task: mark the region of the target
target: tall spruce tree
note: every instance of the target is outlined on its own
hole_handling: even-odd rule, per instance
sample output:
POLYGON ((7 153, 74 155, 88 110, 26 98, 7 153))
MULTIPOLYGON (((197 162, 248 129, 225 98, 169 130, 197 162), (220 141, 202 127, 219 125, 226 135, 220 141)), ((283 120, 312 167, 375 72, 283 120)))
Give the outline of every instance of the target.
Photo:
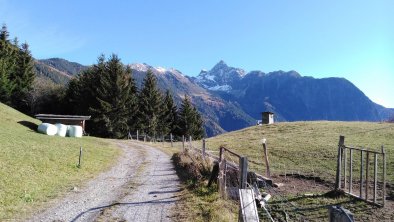
POLYGON ((14 90, 17 84, 11 79, 12 73, 16 68, 16 50, 9 40, 9 33, 6 26, 3 25, 0 31, 0 102, 7 103, 5 104, 11 105, 11 97, 14 90))
POLYGON ((146 76, 143 81, 143 85, 138 97, 138 128, 140 129, 148 135, 155 137, 157 136, 159 118, 160 116, 162 96, 160 92, 157 87, 157 80, 152 71, 148 69, 146 76))
POLYGON ((17 66, 15 71, 11 77, 15 83, 15 88, 11 99, 14 106, 23 112, 28 112, 29 110, 28 103, 27 99, 28 93, 32 88, 33 82, 35 78, 34 65, 32 56, 27 43, 23 43, 18 51, 18 55, 17 66))
POLYGON ((197 110, 191 103, 190 99, 186 94, 182 102, 179 112, 179 117, 178 121, 179 133, 188 137, 188 136, 192 136, 193 139, 201 139, 204 135, 203 122, 202 118, 200 114, 197 110))
POLYGON ((26 100, 28 91, 30 90, 35 77, 35 73, 33 69, 33 59, 29 50, 27 42, 19 46, 17 38, 16 37, 12 43, 9 39, 9 33, 5 24, 3 25, 0 31, 0 101, 20 110, 26 112, 28 109, 26 100))
POLYGON ((98 58, 98 63, 93 66, 84 72, 75 80, 71 81, 67 93, 69 100, 69 104, 73 106, 73 113, 93 115, 88 127, 89 132, 98 136, 116 138, 125 138, 130 129, 129 124, 134 116, 133 110, 135 110, 136 102, 136 89, 135 82, 131 75, 131 69, 123 65, 117 55, 112 55, 107 62, 103 55, 98 58))
POLYGON ((172 96, 169 90, 167 90, 163 101, 161 111, 160 120, 158 124, 158 132, 162 135, 167 135, 170 133, 175 134, 177 127, 177 121, 178 117, 177 112, 177 108, 172 96))

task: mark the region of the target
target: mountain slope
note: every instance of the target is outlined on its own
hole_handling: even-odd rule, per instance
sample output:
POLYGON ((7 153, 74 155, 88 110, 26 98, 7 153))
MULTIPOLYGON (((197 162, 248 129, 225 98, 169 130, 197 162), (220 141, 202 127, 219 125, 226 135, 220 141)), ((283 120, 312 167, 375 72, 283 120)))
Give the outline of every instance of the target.
MULTIPOLYGON (((169 89, 173 94, 178 105, 185 94, 189 95, 197 108, 203 115, 208 136, 216 135, 227 131, 231 131, 254 125, 256 120, 261 118, 261 112, 266 111, 274 112, 278 121, 325 120, 360 121, 382 121, 394 116, 394 109, 388 109, 373 102, 361 91, 348 80, 341 78, 331 78, 317 79, 310 77, 303 77, 295 71, 286 72, 278 71, 267 73, 260 71, 252 71, 247 73, 241 69, 228 66, 224 61, 221 61, 210 70, 204 70, 196 77, 189 77, 184 75, 176 69, 166 69, 159 67, 153 67, 146 64, 132 64, 133 76, 140 87, 147 70, 151 69, 158 79, 159 88, 163 91, 169 89)), ((36 60, 36 67, 40 75, 45 76, 55 82, 65 84, 75 75, 88 67, 61 59, 36 60)))
POLYGON ((286 72, 280 71, 272 72, 267 74, 260 71, 253 71, 246 74, 244 70, 229 67, 222 61, 221 61, 209 71, 202 72, 196 77, 191 79, 196 83, 224 99, 228 101, 237 102, 244 111, 255 119, 261 119, 261 111, 270 111, 275 112, 278 120, 286 121, 309 120, 332 120, 355 121, 379 121, 387 119, 387 117, 393 114, 393 110, 385 108, 372 102, 367 96, 349 81, 343 78, 329 78, 317 79, 310 77, 303 77, 295 71, 286 72))
POLYGON ((132 64, 131 67, 133 71, 132 73, 139 87, 140 87, 148 69, 152 70, 158 80, 158 86, 163 91, 168 89, 172 93, 177 104, 179 104, 186 93, 190 97, 192 102, 203 115, 205 122, 205 126, 208 136, 216 135, 228 131, 230 131, 246 127, 254 124, 254 119, 247 114, 236 104, 230 103, 225 101, 219 97, 215 96, 210 92, 194 83, 187 77, 183 75, 180 71, 173 69, 165 69, 160 67, 156 68, 145 64, 132 64))
POLYGON ((58 84, 65 84, 69 82, 72 77, 87 69, 88 67, 74 62, 70 62, 64 59, 56 58, 50 58, 52 59, 35 60, 34 62, 36 72, 38 76, 42 77, 47 78, 58 84))

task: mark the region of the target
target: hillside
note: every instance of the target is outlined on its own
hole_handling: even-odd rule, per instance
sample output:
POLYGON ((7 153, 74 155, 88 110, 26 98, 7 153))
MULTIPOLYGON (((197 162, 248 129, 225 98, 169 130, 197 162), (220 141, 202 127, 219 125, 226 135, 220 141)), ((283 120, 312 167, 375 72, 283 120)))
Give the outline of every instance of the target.
POLYGON ((49 59, 35 60, 34 66, 37 74, 38 76, 47 78, 58 84, 67 84, 70 80, 71 78, 87 68, 87 66, 84 66, 80 64, 74 62, 70 62, 66 60, 58 58, 53 58, 49 59))
POLYGON ((74 138, 64 138, 56 136, 49 136, 37 133, 36 128, 40 121, 29 117, 1 103, 0 104, 0 113, 2 117, 0 120, 0 191, 0 221, 11 220, 24 217, 44 205, 46 201, 53 198, 86 180, 91 178, 110 166, 119 154, 119 149, 106 140, 92 137, 74 138), (81 169, 77 168, 79 148, 83 147, 84 154, 83 159, 83 165, 81 169))
POLYGON ((271 125, 265 125, 255 126, 209 138, 207 142, 208 149, 218 151, 218 147, 222 145, 261 164, 257 169, 255 164, 250 166, 255 169, 260 173, 264 175, 265 169, 263 162, 263 149, 261 143, 261 138, 266 138, 271 168, 275 175, 286 173, 301 173, 305 175, 310 175, 319 176, 329 181, 333 182, 335 178, 337 148, 340 134, 345 136, 345 144, 358 147, 366 147, 378 151, 383 144, 387 154, 388 180, 394 184, 394 172, 392 171, 394 164, 394 124, 390 123, 350 122, 312 121, 310 122, 296 122, 278 123, 271 125))
MULTIPOLYGON (((191 97, 194 104, 203 115, 208 137, 254 125, 261 116, 261 111, 271 111, 275 113, 277 121, 304 121, 315 120, 348 121, 383 121, 394 116, 394 109, 388 109, 371 101, 366 95, 348 80, 341 78, 329 78, 317 79, 310 77, 304 77, 294 71, 278 71, 267 73, 256 71, 247 72, 241 69, 229 66, 222 60, 210 70, 204 70, 196 77, 190 77, 175 69, 167 69, 159 67, 153 67, 147 64, 131 64, 133 75, 140 87, 147 70, 151 69, 158 80, 158 84, 162 91, 168 89, 173 93, 178 104, 186 93, 191 97)), ((36 67, 39 75, 47 77, 58 83, 65 84, 74 76, 88 67, 62 59, 37 60, 36 67)))
POLYGON ((249 126, 254 124, 254 120, 235 104, 225 101, 219 97, 214 95, 210 92, 194 83, 186 76, 179 71, 174 69, 155 68, 146 64, 132 64, 131 67, 133 71, 132 74, 136 81, 138 86, 140 87, 148 69, 152 70, 157 78, 159 87, 163 92, 168 89, 173 93, 176 103, 179 104, 186 93, 191 97, 192 102, 203 115, 205 122, 205 126, 208 136, 216 135, 227 131, 231 131, 249 126))

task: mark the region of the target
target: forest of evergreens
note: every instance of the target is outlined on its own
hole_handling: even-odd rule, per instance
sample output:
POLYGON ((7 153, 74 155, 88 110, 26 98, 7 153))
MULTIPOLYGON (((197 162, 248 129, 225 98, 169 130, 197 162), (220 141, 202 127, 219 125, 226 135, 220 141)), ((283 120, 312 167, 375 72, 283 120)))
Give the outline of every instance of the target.
POLYGON ((26 114, 32 115, 40 113, 88 115, 93 116, 87 124, 87 132, 91 135, 110 138, 126 138, 129 132, 139 131, 151 137, 157 137, 171 133, 176 136, 191 136, 195 139, 200 139, 205 135, 202 116, 192 104, 189 96, 185 95, 179 107, 175 104, 170 91, 162 92, 157 88, 157 79, 149 69, 143 81, 142 89, 138 89, 130 67, 123 64, 118 56, 113 54, 107 60, 104 55, 99 56, 97 63, 84 70, 69 82, 66 86, 58 85, 45 78, 37 77, 34 68, 34 59, 31 54, 27 43, 19 45, 17 38, 10 40, 7 26, 3 25, 0 35, 0 102, 7 104, 26 114))

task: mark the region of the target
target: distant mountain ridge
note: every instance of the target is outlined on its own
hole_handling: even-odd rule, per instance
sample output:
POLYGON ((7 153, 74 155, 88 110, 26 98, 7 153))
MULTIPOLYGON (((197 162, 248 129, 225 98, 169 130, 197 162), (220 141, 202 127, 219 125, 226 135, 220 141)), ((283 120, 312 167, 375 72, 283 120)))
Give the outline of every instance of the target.
POLYGON ((243 110, 252 117, 256 119, 261 118, 261 111, 271 111, 276 113, 278 120, 286 121, 309 120, 331 120, 354 121, 379 121, 386 120, 389 115, 393 115, 393 110, 385 108, 373 102, 360 90, 349 81, 343 78, 328 78, 316 79, 312 77, 303 77, 295 71, 283 72, 285 71, 278 71, 266 73, 259 71, 253 71, 245 74, 244 70, 227 66, 222 60, 209 71, 202 72, 196 77, 191 78, 197 84, 209 90, 227 101, 237 102, 243 110))
MULTIPOLYGON (((191 96, 192 101, 203 115, 208 136, 212 136, 225 132, 240 129, 255 124, 256 120, 261 118, 261 111, 273 111, 276 115, 276 119, 280 121, 334 120, 351 121, 380 121, 385 120, 394 115, 394 109, 389 109, 374 103, 361 91, 349 81, 343 78, 330 78, 316 79, 312 77, 304 77, 295 71, 278 71, 267 73, 260 71, 246 72, 242 69, 228 66, 224 61, 220 61, 210 70, 202 70, 197 77, 190 77, 173 68, 167 69, 160 67, 153 67, 147 64, 131 64, 133 75, 139 88, 148 69, 152 70, 158 80, 158 85, 163 91, 168 89, 174 94, 175 100, 179 103, 185 94, 191 96)), ((74 76, 88 67, 62 59, 56 59, 36 60, 36 67, 39 75, 49 78, 53 81, 64 85, 74 76)))
POLYGON ((61 84, 65 84, 69 82, 72 77, 76 75, 82 71, 87 69, 88 67, 75 62, 70 62, 64 59, 58 58, 52 58, 50 59, 34 60, 35 66, 36 72, 39 76, 50 79, 51 80, 56 83, 61 84))

